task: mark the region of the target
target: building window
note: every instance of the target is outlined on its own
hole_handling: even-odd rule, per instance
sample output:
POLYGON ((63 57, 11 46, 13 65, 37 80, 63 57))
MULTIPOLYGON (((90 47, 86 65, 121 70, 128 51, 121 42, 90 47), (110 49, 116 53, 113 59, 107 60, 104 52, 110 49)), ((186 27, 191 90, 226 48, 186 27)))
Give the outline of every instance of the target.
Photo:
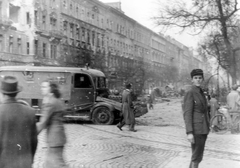
POLYGON ((64 0, 63 3, 63 8, 67 8, 66 1, 67 0, 64 0))
POLYGON ((38 40, 34 40, 34 45, 35 51, 35 55, 38 55, 38 40))
POLYGON ((67 21, 64 21, 63 24, 64 35, 67 35, 67 31, 68 23, 67 21))
POLYGON ((11 36, 9 36, 9 52, 12 53, 13 53, 13 37, 11 36))
POLYGON ((90 43, 90 30, 87 30, 87 43, 90 43))
MULTIPOLYGON (((19 18, 20 14, 19 16, 20 11, 20 7, 19 6, 9 5, 9 19, 16 23, 18 23, 19 18)), ((0 14, 1 16, 1 12, 0 14)))
POLYGON ((56 30, 57 19, 52 17, 50 19, 50 29, 52 30, 56 30))
POLYGON ((43 57, 46 58, 47 50, 47 44, 45 43, 43 43, 43 48, 42 49, 43 53, 43 57))
POLYGON ((3 36, 4 35, 0 34, 0 51, 3 51, 3 43, 4 39, 3 41, 3 36))
POLYGON ((92 35, 92 44, 94 47, 95 43, 95 32, 93 30, 92 35))
POLYGON ((79 25, 76 25, 76 39, 80 39, 80 32, 79 25))
POLYGON ((72 23, 70 23, 70 38, 73 38, 74 36, 74 24, 72 23))
POLYGON ((30 52, 30 43, 28 42, 26 43, 27 47, 27 53, 29 56, 30 52))
POLYGON ((76 13, 78 16, 79 9, 80 8, 76 7, 76 13))
POLYGON ((104 35, 102 35, 102 46, 103 48, 105 44, 104 43, 104 35))
POLYGON ((43 15, 42 17, 42 21, 43 29, 46 29, 46 15, 43 15))
POLYGON ((34 20, 36 26, 38 23, 38 11, 36 9, 34 12, 34 20))
POLYGON ((17 46, 18 44, 17 49, 17 53, 20 54, 22 53, 22 47, 21 43, 22 45, 21 38, 18 38, 17 41, 17 46))
POLYGON ((57 46, 53 44, 51 44, 51 58, 54 59, 56 58, 57 46))
POLYGON ((97 33, 97 46, 100 46, 100 35, 101 34, 97 33))
POLYGON ((82 28, 82 41, 86 42, 85 41, 85 28, 82 28))
POLYGON ((30 13, 28 12, 26 12, 26 24, 30 25, 30 13))

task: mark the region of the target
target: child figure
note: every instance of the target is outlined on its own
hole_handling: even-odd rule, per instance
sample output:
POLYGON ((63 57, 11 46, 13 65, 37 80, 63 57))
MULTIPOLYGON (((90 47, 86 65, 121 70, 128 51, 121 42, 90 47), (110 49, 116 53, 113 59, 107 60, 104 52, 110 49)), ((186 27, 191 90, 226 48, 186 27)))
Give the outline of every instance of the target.
POLYGON ((151 95, 148 95, 148 100, 149 106, 149 110, 154 108, 153 105, 153 100, 151 95))

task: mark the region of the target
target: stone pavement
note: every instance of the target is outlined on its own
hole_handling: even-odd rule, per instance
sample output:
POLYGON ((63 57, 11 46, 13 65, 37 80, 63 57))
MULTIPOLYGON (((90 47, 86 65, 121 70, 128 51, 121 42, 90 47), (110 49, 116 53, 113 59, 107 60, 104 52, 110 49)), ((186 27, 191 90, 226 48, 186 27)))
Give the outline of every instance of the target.
MULTIPOLYGON (((161 127, 153 126, 136 126, 137 132, 129 132, 125 126, 122 131, 118 130, 114 124, 109 126, 86 124, 82 124, 65 124, 68 140, 65 150, 65 159, 70 168, 188 168, 190 157, 190 145, 186 139, 185 131, 182 127, 172 126, 161 127)), ((223 135, 210 134, 207 141, 204 158, 199 167, 200 168, 240 168, 240 134, 234 135, 228 133, 223 135)), ((42 132, 39 136, 39 143, 36 155, 35 157, 34 168, 42 168, 45 155, 47 149, 45 141, 45 132, 42 132)))

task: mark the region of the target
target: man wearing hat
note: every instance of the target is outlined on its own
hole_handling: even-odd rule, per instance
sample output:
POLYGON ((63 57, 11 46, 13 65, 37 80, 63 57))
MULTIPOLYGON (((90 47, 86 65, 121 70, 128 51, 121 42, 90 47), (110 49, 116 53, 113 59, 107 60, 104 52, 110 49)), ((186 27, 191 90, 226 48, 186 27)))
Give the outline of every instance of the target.
POLYGON ((0 143, 0 168, 31 168, 36 150, 37 144, 37 131, 36 127, 35 114, 34 110, 30 107, 21 103, 17 102, 16 98, 17 94, 22 90, 18 85, 18 82, 15 77, 11 76, 6 76, 1 80, 0 93, 0 98, 1 102, 0 107, 0 138, 1 136, 0 143))
POLYGON ((183 115, 185 123, 186 129, 187 138, 188 140, 191 144, 192 151, 192 155, 190 164, 189 168, 198 168, 199 163, 202 161, 205 145, 206 140, 209 132, 209 122, 208 107, 206 98, 201 87, 201 85, 204 79, 203 71, 200 69, 195 69, 191 71, 192 86, 186 93, 184 97, 183 104, 183 115))
POLYGON ((125 124, 129 125, 129 131, 136 132, 135 128, 134 130, 135 124, 135 116, 133 110, 132 98, 130 88, 131 90, 132 84, 128 83, 124 86, 127 88, 123 91, 122 96, 122 116, 119 123, 118 122, 117 126, 122 132, 122 128, 125 124))

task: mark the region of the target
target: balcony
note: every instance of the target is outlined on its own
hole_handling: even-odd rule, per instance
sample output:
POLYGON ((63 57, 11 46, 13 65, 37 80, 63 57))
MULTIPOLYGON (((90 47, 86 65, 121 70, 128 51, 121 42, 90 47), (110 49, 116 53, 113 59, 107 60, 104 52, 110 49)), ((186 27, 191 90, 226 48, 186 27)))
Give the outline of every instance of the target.
POLYGON ((0 18, 0 30, 4 30, 2 31, 7 30, 11 27, 13 23, 10 19, 6 19, 0 18))

